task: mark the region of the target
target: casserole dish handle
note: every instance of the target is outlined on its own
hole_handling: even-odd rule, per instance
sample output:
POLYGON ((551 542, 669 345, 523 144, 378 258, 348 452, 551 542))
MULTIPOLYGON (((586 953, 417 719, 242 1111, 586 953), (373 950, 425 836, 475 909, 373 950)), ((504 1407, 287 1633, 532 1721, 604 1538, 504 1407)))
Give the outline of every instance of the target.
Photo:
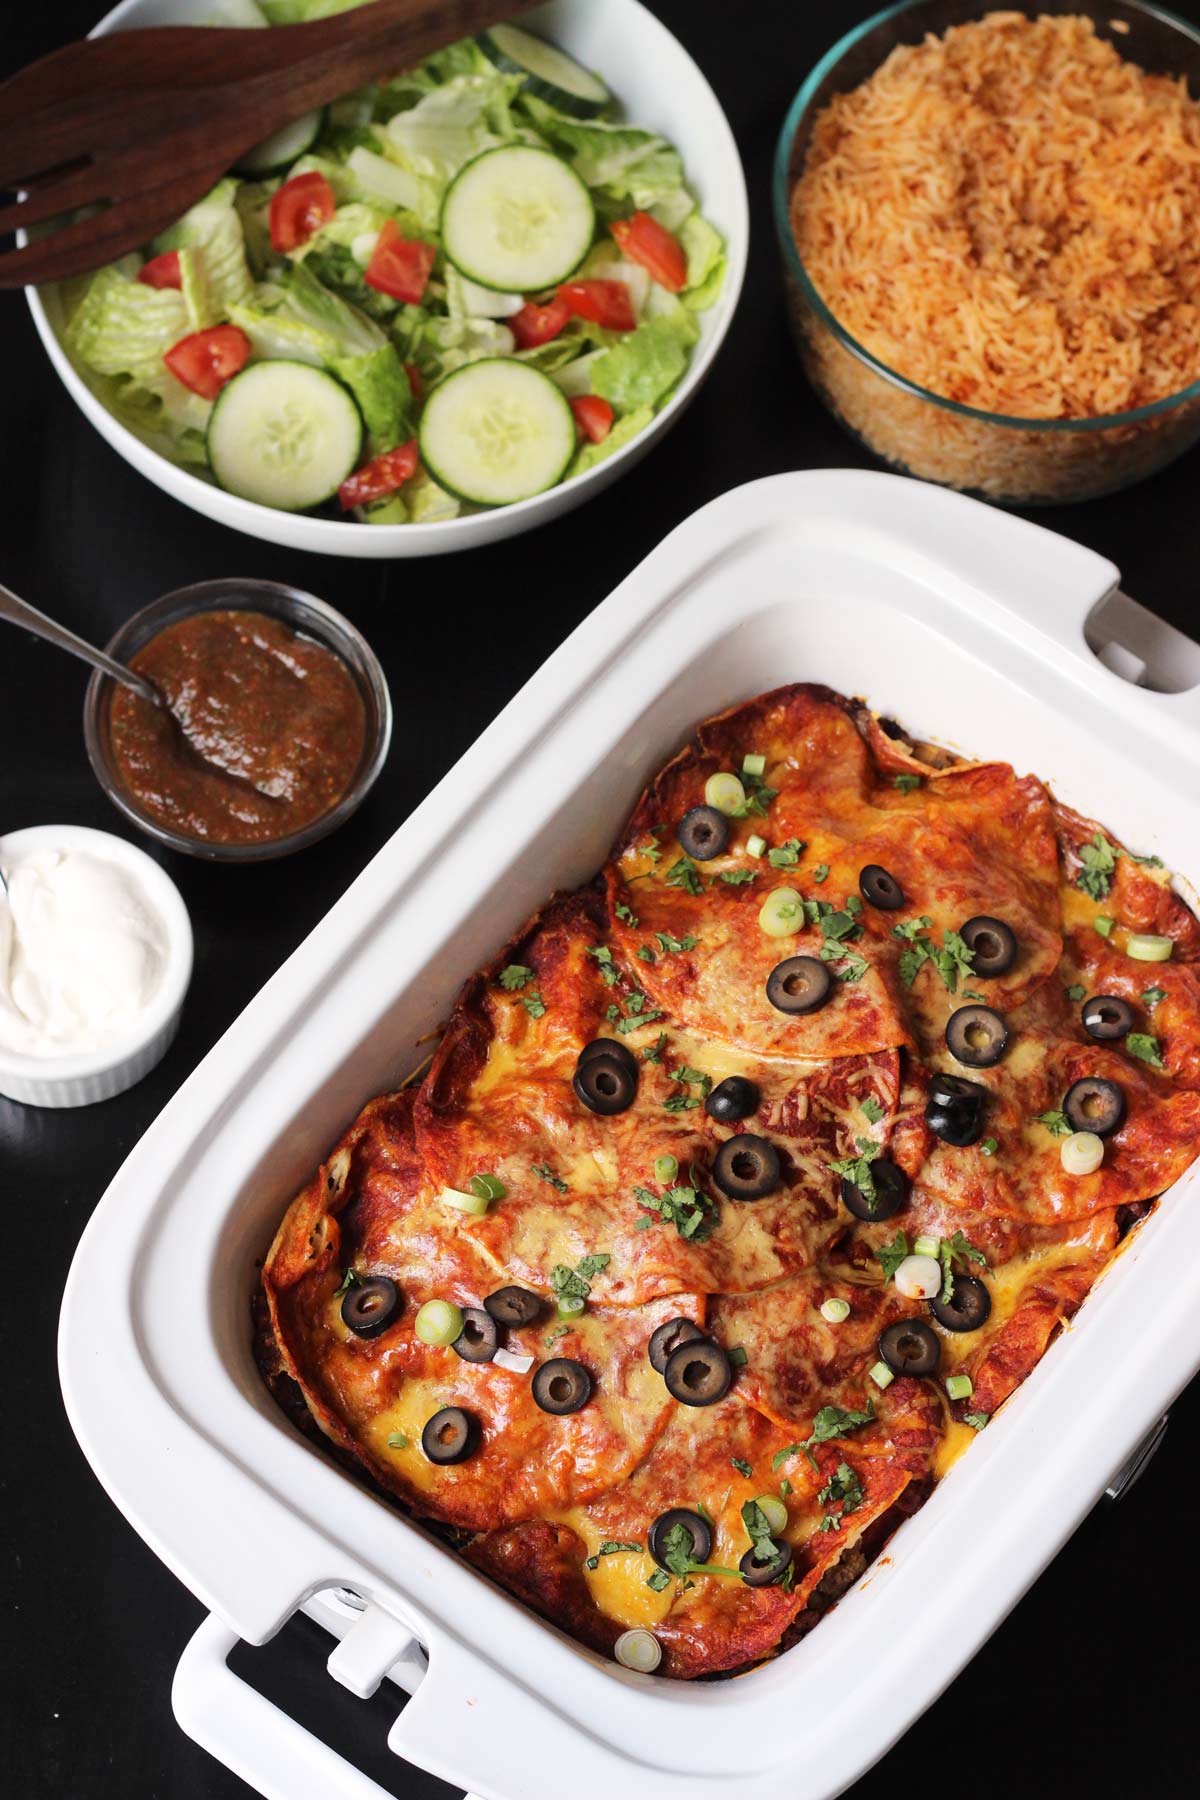
POLYGON ((241 1640, 213 1614, 208 1616, 189 1641, 176 1669, 171 1698, 176 1719, 186 1734, 268 1800, 302 1800, 303 1796, 319 1793, 323 1800, 394 1800, 393 1791, 385 1790, 240 1678, 228 1665, 228 1657, 241 1640))

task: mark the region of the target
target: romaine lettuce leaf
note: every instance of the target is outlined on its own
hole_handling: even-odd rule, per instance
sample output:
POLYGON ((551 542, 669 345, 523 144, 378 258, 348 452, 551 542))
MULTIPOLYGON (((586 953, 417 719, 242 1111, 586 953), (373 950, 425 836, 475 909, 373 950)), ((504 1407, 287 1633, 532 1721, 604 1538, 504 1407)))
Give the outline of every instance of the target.
POLYGON ((405 484, 404 495, 411 522, 418 523, 456 518, 461 511, 462 503, 458 498, 448 493, 436 483, 422 466, 410 482, 405 484))
POLYGON ((444 185, 466 162, 484 150, 512 140, 518 135, 510 108, 525 79, 492 70, 487 74, 459 75, 436 88, 408 110, 394 115, 385 128, 392 151, 413 173, 444 185))
POLYGON ((726 267, 725 243, 721 235, 696 209, 685 221, 677 234, 687 254, 688 268, 684 301, 694 310, 705 310, 715 302, 723 283, 726 267))
POLYGON ((369 0, 258 0, 271 25, 283 25, 307 22, 331 16, 371 2, 369 0))
POLYGON ((329 368, 352 392, 362 414, 368 437, 368 454, 373 457, 413 436, 412 395, 407 374, 393 346, 386 343, 367 353, 330 359, 329 368))
POLYGON ((180 290, 149 288, 136 280, 137 258, 102 268, 89 279, 63 334, 67 349, 75 359, 99 375, 157 376, 163 371, 162 355, 189 330, 186 303, 180 290))
POLYGON ((253 284, 246 257, 244 234, 240 215, 235 206, 238 183, 235 177, 225 177, 200 201, 151 244, 151 255, 179 249, 195 250, 201 254, 209 296, 218 316, 223 316, 231 302, 243 300, 249 295, 253 284))
POLYGON ((654 417, 651 406, 643 406, 616 420, 607 437, 598 443, 585 443, 577 453, 567 472, 566 479, 585 473, 628 443, 648 426, 654 417))
POLYGON ((622 415, 655 404, 677 384, 687 367, 690 350, 696 338, 696 327, 686 310, 675 301, 673 309, 649 318, 596 360, 591 372, 592 392, 607 399, 622 415))
POLYGON ((346 167, 355 184, 354 198, 366 198, 412 214, 422 230, 433 232, 439 223, 441 188, 438 183, 399 164, 391 158, 360 146, 350 152, 346 167))
POLYGON ((587 186, 604 190, 613 199, 632 201, 635 208, 648 209, 683 185, 683 163, 677 151, 660 135, 628 124, 570 118, 536 97, 525 95, 520 103, 546 138, 568 158, 587 186))

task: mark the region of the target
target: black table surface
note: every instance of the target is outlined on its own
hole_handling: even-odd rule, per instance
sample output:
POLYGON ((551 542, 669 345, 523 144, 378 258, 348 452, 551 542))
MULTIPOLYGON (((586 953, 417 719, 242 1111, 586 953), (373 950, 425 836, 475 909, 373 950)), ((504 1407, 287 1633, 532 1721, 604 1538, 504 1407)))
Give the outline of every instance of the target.
MULTIPOLYGON (((835 38, 873 6, 775 0, 734 9, 716 0, 654 0, 654 8, 696 56, 725 103, 745 161, 754 221, 749 274, 737 319, 709 382, 684 421, 627 480, 531 536, 452 558, 381 565, 283 551, 205 521, 142 480, 88 425, 51 372, 20 296, 0 295, 4 374, 0 421, 0 491, 7 505, 1 576, 21 593, 100 643, 154 595, 199 579, 238 574, 287 580, 327 598, 364 629, 387 669, 398 717, 389 762, 368 803, 334 838, 295 860, 244 871, 166 856, 196 926, 197 971, 178 1040, 157 1071, 126 1096, 81 1112, 40 1111, 0 1100, 0 1201, 9 1220, 9 1284, 0 1315, 4 1457, 0 1498, 6 1607, 3 1695, 9 1792, 90 1800, 231 1800, 250 1791, 183 1736, 170 1713, 171 1671, 202 1610, 108 1502, 77 1446, 62 1411, 54 1353, 60 1289, 84 1223, 123 1158, 191 1069, 402 820, 547 655, 673 525, 728 486, 787 468, 871 465, 808 392, 786 334, 768 196, 773 138, 799 79, 835 38)), ((1200 1413, 1200 1382, 1178 1400, 1164 1448, 1127 1500, 1098 1508, 952 1687, 853 1792, 866 1798, 947 1783, 977 1796, 1102 1792, 1192 1796, 1199 1780, 1192 1656, 1178 1654, 1197 1599, 1195 1560, 1184 1550, 1165 1575, 1149 1555, 1189 1486, 1200 1413)), ((79 730, 85 672, 24 634, 0 631, 0 830, 63 821, 130 834, 92 780, 79 730)), ((1200 449, 1130 493, 1040 516, 1117 562, 1130 592, 1199 637, 1192 535, 1200 449)), ((324 1675, 321 1635, 303 1619, 237 1665, 408 1799, 451 1791, 398 1765, 383 1747, 389 1701, 355 1702, 324 1675)), ((4 74, 89 27, 100 0, 63 0, 54 7, 5 7, 4 74)), ((545 1795, 570 1791, 570 1771, 547 1771, 545 1795)), ((1200 0, 1175 0, 1177 9, 1200 19, 1200 0)), ((862 1668, 863 1706, 870 1706, 871 1666, 862 1668)), ((1049 1471, 1044 1505, 1057 1505, 1049 1471)))

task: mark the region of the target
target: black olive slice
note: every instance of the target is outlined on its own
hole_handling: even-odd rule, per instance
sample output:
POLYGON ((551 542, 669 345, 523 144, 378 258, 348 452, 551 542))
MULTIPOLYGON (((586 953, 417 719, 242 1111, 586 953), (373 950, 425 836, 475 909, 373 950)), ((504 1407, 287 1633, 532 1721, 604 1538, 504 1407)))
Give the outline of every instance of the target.
POLYGON ((1016 960, 1018 945, 1015 935, 1009 926, 1001 920, 987 915, 977 915, 966 921, 959 929, 959 934, 973 954, 971 974, 983 978, 994 978, 1007 972, 1016 960))
POLYGON ((1064 1097, 1062 1110, 1073 1132, 1090 1132, 1102 1137, 1120 1128, 1126 1117, 1126 1102, 1123 1090, 1116 1082, 1099 1077, 1086 1077, 1074 1082, 1064 1097))
POLYGON ((698 1513, 686 1508, 672 1508, 659 1515, 651 1525, 647 1538, 647 1549, 659 1568, 670 1571, 665 1556, 664 1543, 667 1535, 676 1527, 682 1527, 691 1537, 690 1559, 699 1563, 707 1563, 712 1549, 712 1531, 707 1521, 698 1513))
POLYGON ((581 1409, 589 1401, 592 1390, 592 1378, 587 1368, 576 1360, 565 1358, 554 1358, 540 1365, 533 1378, 532 1387, 533 1399, 542 1410, 555 1415, 571 1414, 581 1409))
POLYGON ((863 899, 876 908, 888 911, 900 910, 906 903, 906 895, 898 880, 885 868, 877 864, 868 864, 860 871, 859 886, 863 899))
POLYGON ((542 1297, 530 1290, 513 1285, 498 1290, 484 1300, 484 1307, 493 1320, 503 1326, 521 1326, 530 1324, 538 1318, 543 1311, 544 1303, 542 1297))
POLYGON ((983 1108, 968 1102, 957 1102, 946 1105, 930 1100, 925 1108, 925 1120, 929 1129, 942 1141, 956 1147, 965 1147, 977 1142, 983 1132, 983 1108))
POLYGON ((783 960, 773 969, 766 982, 766 995, 772 1006, 781 1012, 792 1015, 807 1015, 819 1009, 830 999, 833 983, 828 967, 816 957, 798 955, 783 960))
POLYGON ((722 854, 728 846, 731 829, 729 819, 716 808, 706 805, 692 807, 682 818, 677 829, 678 842, 685 855, 697 861, 709 860, 722 854))
POLYGON ((475 1451, 479 1437, 478 1423, 471 1414, 458 1407, 443 1407, 427 1421, 422 1433, 422 1449, 429 1462, 441 1465, 455 1464, 464 1460, 475 1451))
POLYGON ((703 1406, 713 1404, 725 1395, 732 1383, 732 1369, 727 1355, 723 1348, 705 1337, 680 1343, 667 1358, 663 1371, 666 1387, 674 1398, 688 1406, 703 1406))
POLYGON ((756 1201, 775 1191, 780 1186, 781 1166, 779 1154, 774 1145, 766 1139, 744 1132, 729 1139, 720 1147, 712 1164, 712 1176, 715 1183, 729 1198, 741 1201, 756 1201))
POLYGON ((909 1178, 903 1169, 887 1158, 877 1158, 870 1165, 874 1189, 874 1197, 868 1198, 857 1185, 846 1178, 841 1181, 841 1201, 853 1216, 865 1221, 880 1221, 888 1219, 903 1209, 907 1201, 910 1185, 909 1178))
POLYGON ((928 1376, 934 1374, 939 1366, 941 1351, 940 1341, 930 1325, 921 1319, 901 1319, 884 1329, 877 1343, 881 1359, 897 1374, 911 1376, 928 1376))
POLYGON ((463 1360, 474 1363, 492 1362, 499 1344, 499 1334, 496 1320, 485 1309, 470 1307, 463 1309, 463 1328, 458 1338, 453 1341, 452 1347, 463 1360))
POLYGON ((637 1093, 637 1076, 616 1056, 596 1055, 577 1067, 572 1084, 577 1097, 594 1113, 607 1116, 625 1111, 632 1103, 637 1093))
POLYGON ((940 1106, 947 1107, 966 1102, 981 1107, 990 1097, 990 1090, 984 1085, 953 1074, 933 1072, 930 1079, 929 1093, 931 1102, 940 1106))
POLYGON ((625 1043, 615 1038, 602 1037, 591 1041, 581 1050, 577 1059, 577 1067, 581 1067, 587 1062, 598 1056, 614 1057, 625 1065, 632 1076, 636 1078, 638 1074, 638 1062, 636 1056, 625 1043))
POLYGON ((773 1585, 782 1578, 792 1561, 792 1548, 788 1543, 772 1540, 776 1554, 766 1562, 755 1561, 755 1547, 751 1546, 740 1558, 738 1567, 747 1586, 758 1587, 773 1585))
POLYGON ((975 1277, 955 1275, 953 1296, 948 1300, 934 1298, 931 1303, 932 1315, 948 1330, 956 1332, 972 1331, 982 1326, 990 1315, 992 1304, 990 1294, 984 1283, 975 1277))
POLYGON ((401 1297, 396 1282, 385 1276, 373 1276, 357 1282, 348 1289, 341 1303, 341 1317, 346 1326, 360 1338, 373 1338, 379 1335, 393 1323, 401 1307, 401 1297))
POLYGON ((704 1337, 704 1333, 694 1321, 681 1315, 666 1321, 655 1329, 648 1342, 648 1355, 651 1365, 657 1372, 662 1373, 671 1354, 679 1345, 704 1337))
POLYGON ((760 1101, 759 1087, 751 1080, 738 1076, 731 1076, 720 1082, 710 1093, 705 1102, 705 1109, 709 1116, 724 1122, 735 1122, 754 1113, 757 1109, 760 1101))
POLYGON ((988 1067, 1000 1062, 1009 1045, 1009 1030, 1003 1017, 993 1009, 982 1005, 967 1005, 956 1009, 951 1015, 945 1030, 945 1041, 952 1055, 965 1066, 988 1067))
POLYGON ((1135 1023, 1135 1016, 1132 1007, 1124 1000, 1113 995, 1098 994, 1087 999, 1082 1006, 1081 1015, 1084 1028, 1094 1039, 1105 1041, 1124 1038, 1132 1029, 1135 1023))

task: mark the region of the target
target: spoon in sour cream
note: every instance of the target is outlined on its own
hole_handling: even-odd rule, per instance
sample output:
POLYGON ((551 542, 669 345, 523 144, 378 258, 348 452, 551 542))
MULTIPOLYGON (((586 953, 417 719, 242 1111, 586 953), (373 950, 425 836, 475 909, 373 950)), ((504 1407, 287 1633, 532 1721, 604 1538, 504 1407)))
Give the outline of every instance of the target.
POLYGON ((22 627, 46 641, 68 651, 132 690, 156 707, 167 708, 166 699, 153 682, 122 664, 21 599, 4 585, 0 583, 0 619, 22 627))

